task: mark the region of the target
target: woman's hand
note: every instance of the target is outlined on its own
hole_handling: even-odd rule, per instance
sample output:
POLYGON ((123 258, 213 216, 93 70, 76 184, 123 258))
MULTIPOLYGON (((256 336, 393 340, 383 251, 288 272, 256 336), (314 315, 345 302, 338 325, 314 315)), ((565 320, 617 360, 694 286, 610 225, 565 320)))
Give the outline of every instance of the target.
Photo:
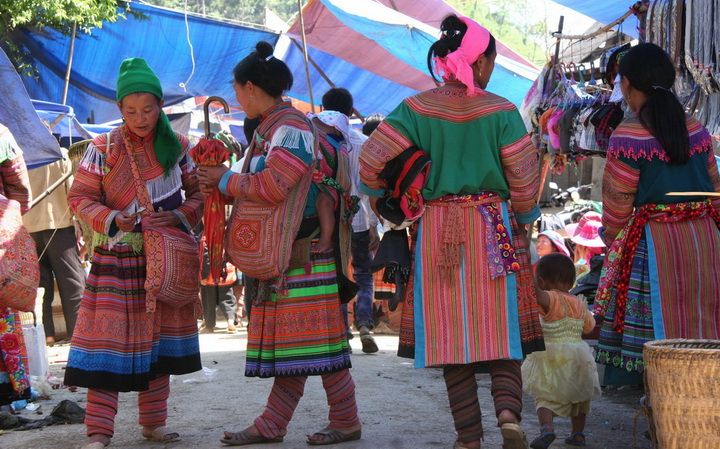
POLYGON ((132 232, 135 227, 136 221, 137 213, 133 213, 131 214, 125 211, 120 211, 115 217, 115 222, 119 229, 124 232, 132 232))
POLYGON ((148 216, 147 224, 158 227, 165 226, 176 226, 182 223, 177 214, 173 212, 169 211, 162 211, 160 212, 146 212, 148 216))
POLYGON ((224 165, 218 166, 205 166, 199 165, 196 172, 196 176, 201 186, 201 190, 205 195, 209 195, 212 191, 212 187, 217 187, 223 176, 230 169, 224 165))

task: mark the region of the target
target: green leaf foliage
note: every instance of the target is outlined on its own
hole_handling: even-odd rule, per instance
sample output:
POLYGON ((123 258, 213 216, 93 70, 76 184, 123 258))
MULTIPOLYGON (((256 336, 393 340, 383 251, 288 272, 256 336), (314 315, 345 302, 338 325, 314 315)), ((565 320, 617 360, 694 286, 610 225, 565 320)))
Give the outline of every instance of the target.
POLYGON ((27 75, 35 75, 27 51, 18 44, 18 33, 26 27, 40 33, 46 29, 51 29, 67 35, 71 34, 75 23, 77 33, 90 33, 92 29, 101 27, 106 22, 113 22, 124 19, 126 14, 133 14, 128 3, 116 0, 0 0, 0 45, 20 73, 27 75))

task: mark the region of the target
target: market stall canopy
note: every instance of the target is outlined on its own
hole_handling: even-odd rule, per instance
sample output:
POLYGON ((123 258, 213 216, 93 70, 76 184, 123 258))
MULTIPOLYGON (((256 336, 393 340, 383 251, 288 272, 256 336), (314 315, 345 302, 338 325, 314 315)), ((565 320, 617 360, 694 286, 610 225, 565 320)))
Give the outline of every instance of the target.
MULTIPOLYGON (((609 24, 619 18, 629 10, 636 2, 635 0, 554 0, 552 1, 587 16, 603 24, 609 24)), ((637 22, 636 18, 630 17, 621 26, 621 31, 626 34, 636 38, 638 37, 637 22)))
MULTIPOLYGON (((131 16, 114 23, 105 23, 102 28, 94 29, 91 35, 81 34, 76 37, 67 101, 73 107, 80 122, 102 123, 119 118, 116 102, 115 82, 121 61, 132 56, 146 59, 163 84, 166 106, 194 96, 217 95, 230 99, 235 97, 231 83, 233 67, 252 50, 258 41, 263 40, 276 44, 278 34, 245 26, 178 12, 145 4, 132 2, 132 10, 145 15, 144 19, 131 16), (186 33, 186 18, 192 50, 186 33)), ((21 44, 26 47, 34 58, 39 78, 25 77, 24 82, 32 98, 59 102, 62 95, 71 39, 48 28, 41 31, 25 31, 21 44)))
MULTIPOLYGON (((302 9, 310 58, 322 71, 310 70, 315 103, 319 104, 319 96, 332 86, 328 81, 351 90, 356 100, 356 108, 363 115, 379 112, 386 114, 407 96, 435 85, 428 72, 426 58, 429 47, 439 36, 439 29, 372 0, 312 0, 302 9), (373 107, 369 107, 369 100, 373 100, 373 107), (343 62, 334 61, 333 56, 343 62), (353 71, 349 70, 352 66, 357 68, 353 71)), ((488 89, 508 98, 513 103, 519 105, 538 73, 536 68, 503 45, 499 50, 495 71, 488 89)), ((302 65, 304 59, 299 47, 303 33, 298 19, 286 34, 297 44, 290 45, 283 57, 296 75, 296 81, 290 94, 308 102, 309 95, 302 65)), ((419 17, 427 20, 441 18, 454 11, 442 1, 430 3, 438 8, 432 16, 427 8, 419 17)), ((416 10, 403 3, 408 12, 416 10)))
MULTIPOLYGON (((143 57, 158 75, 163 85, 166 106, 191 97, 218 95, 234 104, 234 93, 230 82, 232 67, 252 50, 257 41, 264 40, 276 45, 275 55, 287 63, 296 78, 288 95, 306 102, 309 98, 298 23, 279 41, 279 34, 242 25, 133 2, 133 10, 144 15, 142 19, 129 15, 115 23, 107 23, 89 35, 79 35, 75 42, 67 104, 72 105, 79 122, 104 123, 119 118, 115 97, 115 82, 119 65, 126 57, 143 57)), ((316 105, 331 83, 349 89, 355 97, 357 110, 366 115, 377 112, 387 114, 406 97, 435 85, 428 73, 425 60, 428 48, 440 33, 437 29, 423 22, 454 11, 441 0, 427 0, 417 9, 405 0, 395 0, 395 4, 414 14, 423 11, 417 20, 370 0, 312 0, 304 9, 311 63, 310 74, 316 105), (435 14, 426 5, 438 8, 435 14)), ((28 49, 35 60, 39 78, 26 77, 24 81, 32 97, 47 101, 60 101, 62 94, 71 38, 50 30, 27 30, 20 44, 28 49)), ((537 75, 535 67, 500 43, 497 64, 489 89, 519 105, 537 75)), ((232 118, 241 119, 244 114, 238 112, 232 118)))
POLYGON ((8 127, 20 147, 23 151, 26 164, 29 169, 36 168, 60 160, 63 156, 58 142, 41 120, 34 108, 22 80, 2 49, 0 49, 0 123, 8 127))

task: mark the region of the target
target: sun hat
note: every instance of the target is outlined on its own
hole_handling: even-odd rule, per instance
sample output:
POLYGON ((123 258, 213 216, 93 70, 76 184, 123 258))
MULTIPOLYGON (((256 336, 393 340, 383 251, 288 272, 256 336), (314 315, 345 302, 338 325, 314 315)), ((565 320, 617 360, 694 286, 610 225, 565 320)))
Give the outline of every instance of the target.
POLYGON ((595 221, 601 224, 602 215, 596 212, 592 211, 588 211, 583 215, 577 223, 571 223, 565 226, 565 231, 567 236, 572 239, 579 231, 583 226, 583 225, 589 221, 595 221))
POLYGON ((565 244, 563 237, 555 231, 549 230, 539 232, 538 237, 543 236, 547 237, 558 251, 568 257, 572 257, 571 256, 570 252, 565 244))
POLYGON ((598 230, 601 226, 600 222, 592 220, 589 220, 580 227, 580 231, 570 238, 574 243, 588 247, 595 248, 603 248, 606 246, 598 234, 598 230))

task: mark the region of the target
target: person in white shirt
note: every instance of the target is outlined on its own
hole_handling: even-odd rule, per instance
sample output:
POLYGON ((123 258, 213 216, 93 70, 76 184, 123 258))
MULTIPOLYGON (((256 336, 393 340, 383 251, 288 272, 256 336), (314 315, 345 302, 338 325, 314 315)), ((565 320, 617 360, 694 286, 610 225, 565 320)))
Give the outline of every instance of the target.
MULTIPOLYGON (((362 145, 367 137, 351 127, 349 133, 350 167, 353 180, 350 194, 360 197, 360 209, 353 219, 352 224, 351 250, 353 270, 355 281, 360 287, 356 298, 355 321, 355 327, 359 330, 363 353, 373 353, 378 351, 378 347, 370 331, 374 328, 373 287, 373 278, 370 269, 374 251, 377 247, 379 240, 377 226, 378 222, 377 218, 371 210, 368 197, 359 193, 358 188, 360 177, 359 157, 362 145)), ((349 117, 353 114, 353 97, 347 89, 341 88, 332 88, 323 95, 322 100, 323 109, 340 112, 349 117)))

